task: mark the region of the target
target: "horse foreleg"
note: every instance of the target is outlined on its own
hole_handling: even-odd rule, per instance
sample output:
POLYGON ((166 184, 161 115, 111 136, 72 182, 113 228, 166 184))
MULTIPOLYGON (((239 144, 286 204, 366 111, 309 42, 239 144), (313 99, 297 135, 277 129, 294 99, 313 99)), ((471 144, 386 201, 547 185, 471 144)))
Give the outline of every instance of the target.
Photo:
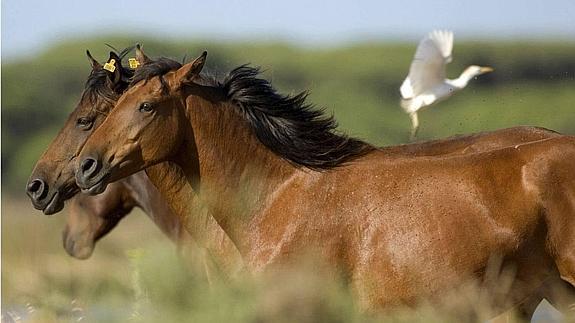
POLYGON ((505 312, 492 319, 488 322, 495 323, 524 322, 530 322, 534 313, 536 309, 539 304, 544 298, 539 295, 528 298, 522 303, 518 305, 513 309, 505 312))
MULTIPOLYGON (((571 284, 571 286, 575 286, 575 189, 571 194, 567 191, 551 193, 548 195, 554 195, 558 197, 544 204, 544 208, 547 218, 548 234, 547 243, 549 251, 553 258, 562 280, 571 284)), ((555 186, 554 190, 560 190, 561 188, 555 186)))
POLYGON ((575 187, 575 172, 572 165, 573 161, 571 157, 561 156, 563 158, 556 164, 547 168, 547 172, 540 172, 545 175, 539 178, 541 186, 539 191, 547 228, 547 248, 555 263, 560 276, 549 282, 545 297, 560 311, 571 316, 575 315, 575 187))
POLYGON ((517 321, 522 322, 530 322, 536 309, 543 299, 542 294, 538 292, 531 296, 519 305, 516 309, 516 317, 517 321))

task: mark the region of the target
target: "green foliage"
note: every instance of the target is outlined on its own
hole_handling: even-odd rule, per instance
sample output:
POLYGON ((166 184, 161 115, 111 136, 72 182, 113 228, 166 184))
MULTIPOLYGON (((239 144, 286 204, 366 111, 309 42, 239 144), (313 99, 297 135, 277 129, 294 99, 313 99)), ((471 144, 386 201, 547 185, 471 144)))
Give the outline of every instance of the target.
MULTIPOLYGON (((340 48, 306 49, 279 43, 216 43, 209 41, 169 41, 133 36, 112 36, 75 40, 57 45, 36 56, 12 60, 2 65, 2 186, 7 190, 20 192, 35 162, 77 102, 90 68, 84 52, 87 48, 101 61, 106 60, 109 49, 104 43, 113 44, 119 48, 141 42, 150 56, 166 56, 181 60, 186 54, 189 61, 206 48, 209 52, 207 68, 218 75, 222 75, 239 64, 249 63, 263 67, 266 76, 282 91, 288 94, 310 89, 312 102, 335 114, 341 129, 380 146, 407 142, 410 126, 409 119, 399 108, 399 87, 409 68, 417 44, 390 44, 372 43, 356 44, 340 48)), ((456 43, 453 62, 448 69, 448 76, 455 77, 465 66, 473 64, 493 66, 496 71, 473 81, 467 89, 446 101, 428 109, 420 114, 420 139, 429 139, 518 125, 537 125, 568 133, 575 133, 574 93, 575 77, 575 43, 562 44, 550 42, 528 43, 497 43, 468 42, 456 43)))

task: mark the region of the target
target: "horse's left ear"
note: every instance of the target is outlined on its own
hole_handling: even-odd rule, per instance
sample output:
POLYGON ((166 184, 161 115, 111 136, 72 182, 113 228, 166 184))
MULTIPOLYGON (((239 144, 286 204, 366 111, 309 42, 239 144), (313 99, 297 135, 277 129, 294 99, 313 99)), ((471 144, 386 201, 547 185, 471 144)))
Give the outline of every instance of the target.
POLYGON ((200 56, 193 61, 183 66, 176 71, 176 80, 181 84, 189 83, 196 77, 197 77, 202 70, 206 60, 207 55, 207 51, 204 51, 200 56))
POLYGON ((86 50, 86 54, 89 60, 93 70, 100 69, 102 66, 91 54, 89 50, 86 50))

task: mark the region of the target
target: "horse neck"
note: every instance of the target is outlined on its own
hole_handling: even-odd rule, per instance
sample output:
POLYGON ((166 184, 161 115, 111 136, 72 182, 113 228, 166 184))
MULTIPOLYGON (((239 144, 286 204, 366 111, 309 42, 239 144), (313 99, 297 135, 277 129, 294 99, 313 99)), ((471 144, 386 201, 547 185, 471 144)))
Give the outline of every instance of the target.
POLYGON ((195 95, 191 95, 186 98, 187 115, 193 132, 186 141, 195 142, 199 164, 199 195, 202 202, 220 225, 237 246, 241 252, 245 251, 249 233, 249 226, 257 212, 262 208, 267 197, 297 169, 273 153, 259 141, 250 127, 232 104, 224 101, 211 101, 195 95))
POLYGON ((182 170, 177 164, 170 162, 166 162, 147 168, 145 172, 158 195, 167 209, 163 217, 165 220, 169 217, 171 221, 176 221, 178 235, 184 234, 182 227, 190 234, 193 240, 201 246, 206 246, 210 245, 209 239, 211 235, 206 232, 206 224, 209 223, 208 218, 205 212, 200 212, 201 205, 182 170))
POLYGON ((128 177, 124 180, 124 184, 129 191, 130 196, 135 202, 160 229, 165 234, 174 242, 179 241, 183 232, 181 223, 176 215, 172 211, 169 206, 152 183, 145 172, 143 171, 128 177))
POLYGON ((146 174, 170 208, 170 212, 178 219, 181 237, 188 238, 183 243, 190 241, 202 248, 208 258, 211 265, 226 273, 230 273, 241 261, 238 251, 229 238, 200 201, 185 173, 179 165, 173 162, 167 161, 146 169, 146 174))

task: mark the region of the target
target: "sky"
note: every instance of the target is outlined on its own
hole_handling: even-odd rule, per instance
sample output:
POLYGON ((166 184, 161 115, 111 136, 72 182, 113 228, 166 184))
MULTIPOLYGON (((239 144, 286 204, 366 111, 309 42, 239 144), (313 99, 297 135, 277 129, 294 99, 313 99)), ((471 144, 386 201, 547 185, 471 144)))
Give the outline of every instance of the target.
POLYGON ((173 38, 233 40, 281 40, 304 46, 325 46, 365 40, 416 40, 435 28, 455 30, 456 38, 505 39, 523 38, 556 39, 575 41, 575 0, 490 0, 376 1, 349 1, 338 0, 324 1, 300 0, 278 1, 234 0, 174 1, 170 0, 140 1, 104 0, 96 1, 66 0, 2 0, 1 26, 2 42, 2 56, 7 57, 44 48, 54 43, 68 39, 100 34, 121 33, 173 38))

